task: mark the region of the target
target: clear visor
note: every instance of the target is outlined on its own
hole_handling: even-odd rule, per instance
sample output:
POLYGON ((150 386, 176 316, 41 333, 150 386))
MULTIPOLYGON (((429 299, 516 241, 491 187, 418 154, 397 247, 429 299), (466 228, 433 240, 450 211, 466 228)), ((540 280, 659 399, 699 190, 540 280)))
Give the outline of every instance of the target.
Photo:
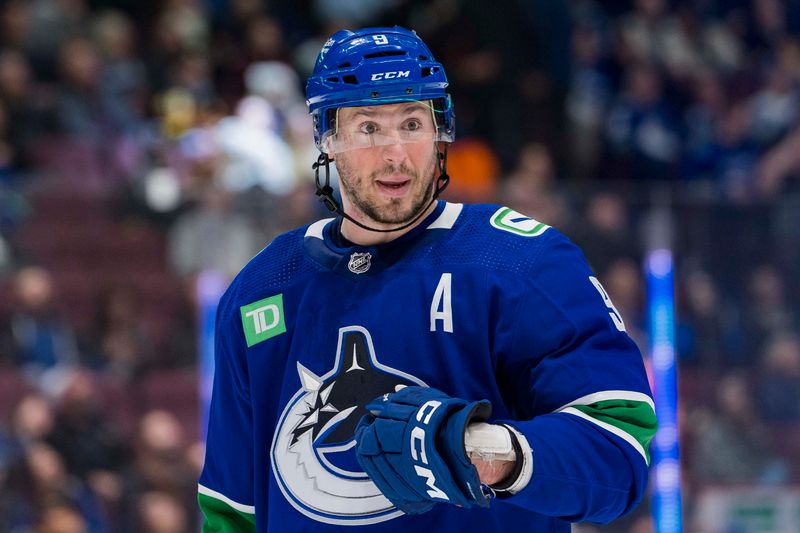
POLYGON ((438 125, 436 114, 441 112, 436 110, 430 101, 421 101, 371 106, 339 108, 335 110, 336 116, 332 123, 334 127, 323 135, 321 144, 324 151, 336 154, 361 149, 398 144, 410 144, 436 141, 453 142, 453 134, 438 125))

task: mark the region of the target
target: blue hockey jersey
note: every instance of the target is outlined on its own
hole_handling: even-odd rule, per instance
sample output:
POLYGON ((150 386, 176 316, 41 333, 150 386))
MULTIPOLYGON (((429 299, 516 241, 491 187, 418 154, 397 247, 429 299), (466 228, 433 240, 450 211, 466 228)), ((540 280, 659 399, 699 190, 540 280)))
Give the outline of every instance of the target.
POLYGON ((502 206, 440 203, 418 227, 390 243, 366 247, 337 245, 340 219, 325 219, 279 237, 242 269, 221 300, 217 317, 215 370, 205 465, 199 484, 199 502, 206 516, 204 531, 313 532, 338 530, 345 526, 372 531, 569 531, 569 521, 609 522, 638 504, 646 487, 649 442, 656 430, 655 413, 641 355, 625 331, 623 320, 577 247, 554 229, 502 206), (508 423, 525 436, 533 452, 533 474, 527 486, 515 495, 494 499, 489 509, 462 509, 442 502, 423 515, 405 515, 390 504, 360 468, 355 458, 353 433, 368 401, 408 384, 427 385, 467 400, 489 399, 493 407, 492 422, 508 423))

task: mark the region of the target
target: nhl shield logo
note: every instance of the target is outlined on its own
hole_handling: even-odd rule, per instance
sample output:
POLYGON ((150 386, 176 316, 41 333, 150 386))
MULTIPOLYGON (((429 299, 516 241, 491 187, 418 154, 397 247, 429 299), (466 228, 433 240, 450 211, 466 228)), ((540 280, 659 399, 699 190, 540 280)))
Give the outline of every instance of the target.
POLYGON ((367 252, 362 253, 356 252, 351 255, 348 265, 350 271, 356 274, 361 274, 367 272, 371 266, 371 253, 367 252))

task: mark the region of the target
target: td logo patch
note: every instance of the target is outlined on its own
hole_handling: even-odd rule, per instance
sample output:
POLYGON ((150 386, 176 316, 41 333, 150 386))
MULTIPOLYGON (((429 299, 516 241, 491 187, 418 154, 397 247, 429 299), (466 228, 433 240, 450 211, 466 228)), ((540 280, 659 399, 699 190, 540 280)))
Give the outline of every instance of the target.
POLYGON ((241 307, 240 309, 243 327, 248 348, 265 340, 286 332, 283 307, 282 294, 278 294, 241 307))

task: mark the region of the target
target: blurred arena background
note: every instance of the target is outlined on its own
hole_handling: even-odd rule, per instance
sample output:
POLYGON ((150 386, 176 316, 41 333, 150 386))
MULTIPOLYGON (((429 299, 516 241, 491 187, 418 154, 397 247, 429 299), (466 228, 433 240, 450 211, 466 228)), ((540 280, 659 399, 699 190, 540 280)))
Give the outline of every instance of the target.
MULTIPOLYGON (((449 201, 501 202, 562 230, 582 247, 645 355, 651 351, 644 265, 656 211, 674 252, 683 530, 710 533, 800 531, 800 53, 800 0, 510 0, 496 4, 475 0, 118 0, 0 0, 0 532, 180 532, 197 530, 196 481, 203 459, 199 379, 198 275, 213 270, 229 278, 278 233, 326 215, 314 196, 311 164, 316 157, 302 87, 324 38, 342 27, 398 24, 417 30, 448 69, 457 117, 457 142, 451 147, 449 201)), ((577 525, 575 532, 655 532, 649 500, 632 515, 608 526, 577 525)))

